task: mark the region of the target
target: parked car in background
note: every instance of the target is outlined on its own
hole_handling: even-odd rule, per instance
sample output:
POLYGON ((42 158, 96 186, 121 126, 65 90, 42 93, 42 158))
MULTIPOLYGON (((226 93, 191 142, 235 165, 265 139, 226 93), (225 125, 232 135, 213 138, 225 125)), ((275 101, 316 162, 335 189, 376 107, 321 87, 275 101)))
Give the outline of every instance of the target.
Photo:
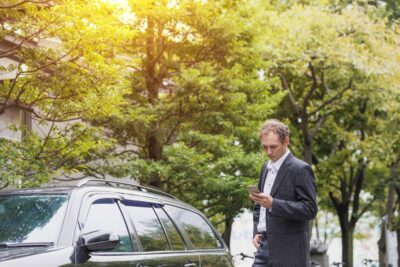
POLYGON ((233 267, 232 261, 227 247, 220 236, 203 214, 191 206, 166 193, 151 188, 113 181, 90 178, 78 181, 74 186, 57 186, 41 188, 6 190, 0 191, 0 267, 37 266, 123 266, 146 267, 194 267, 198 266, 211 267, 233 267))

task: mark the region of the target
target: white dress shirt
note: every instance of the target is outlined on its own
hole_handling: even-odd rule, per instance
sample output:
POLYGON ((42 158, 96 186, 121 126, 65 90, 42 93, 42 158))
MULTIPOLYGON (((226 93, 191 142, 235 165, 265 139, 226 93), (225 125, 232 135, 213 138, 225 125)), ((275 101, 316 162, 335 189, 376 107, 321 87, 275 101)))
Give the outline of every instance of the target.
MULTIPOLYGON (((267 164, 267 170, 268 170, 266 179, 264 185, 263 191, 262 192, 268 195, 270 195, 275 179, 280 168, 283 162, 289 154, 290 152, 288 148, 287 150, 277 161, 273 162, 270 159, 267 164)), ((267 231, 266 230, 266 222, 265 224, 266 216, 266 208, 265 208, 261 206, 260 209, 260 214, 259 221, 257 226, 257 230, 259 233, 267 231)))

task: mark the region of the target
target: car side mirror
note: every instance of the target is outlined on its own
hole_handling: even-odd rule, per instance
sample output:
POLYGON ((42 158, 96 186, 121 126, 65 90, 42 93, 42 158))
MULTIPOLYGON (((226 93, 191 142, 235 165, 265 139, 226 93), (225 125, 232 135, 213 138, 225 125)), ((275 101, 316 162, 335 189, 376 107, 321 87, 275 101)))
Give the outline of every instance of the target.
POLYGON ((120 239, 118 234, 117 233, 113 233, 97 230, 98 231, 93 231, 88 233, 84 233, 82 234, 82 238, 84 246, 87 250, 91 252, 98 251, 111 250, 117 247, 120 242, 120 239))

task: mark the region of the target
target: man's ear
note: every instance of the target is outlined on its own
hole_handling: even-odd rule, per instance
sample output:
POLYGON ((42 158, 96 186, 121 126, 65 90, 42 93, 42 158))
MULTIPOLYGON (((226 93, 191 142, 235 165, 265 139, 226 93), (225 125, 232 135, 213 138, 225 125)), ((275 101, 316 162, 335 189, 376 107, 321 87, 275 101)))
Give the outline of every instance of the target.
POLYGON ((284 145, 288 145, 289 143, 289 138, 290 137, 286 136, 284 141, 284 145))

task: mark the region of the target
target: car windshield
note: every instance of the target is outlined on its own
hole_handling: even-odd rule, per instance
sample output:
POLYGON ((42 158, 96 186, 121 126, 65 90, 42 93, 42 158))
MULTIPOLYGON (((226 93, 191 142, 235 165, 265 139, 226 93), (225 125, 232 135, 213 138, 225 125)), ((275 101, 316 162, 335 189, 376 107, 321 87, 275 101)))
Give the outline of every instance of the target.
POLYGON ((5 244, 56 243, 65 213, 68 195, 64 194, 44 195, 40 193, 35 195, 4 195, 0 196, 0 244, 5 244))

